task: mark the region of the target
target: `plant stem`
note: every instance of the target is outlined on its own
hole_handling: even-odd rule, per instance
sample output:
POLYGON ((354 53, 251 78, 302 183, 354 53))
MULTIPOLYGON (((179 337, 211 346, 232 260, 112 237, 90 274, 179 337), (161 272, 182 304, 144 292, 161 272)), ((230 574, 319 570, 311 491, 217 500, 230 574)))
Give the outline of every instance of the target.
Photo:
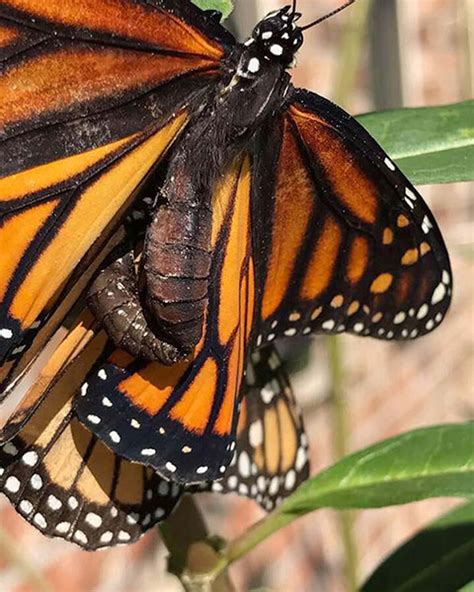
MULTIPOLYGON (((344 457, 349 452, 348 437, 349 429, 348 425, 347 404, 343 385, 344 381, 343 358, 341 342, 337 337, 329 337, 328 346, 331 380, 331 401, 332 423, 334 438, 333 442, 334 454, 337 460, 344 457)), ((345 510, 338 513, 340 531, 345 555, 345 576, 348 591, 353 592, 357 590, 358 571, 357 548, 353 530, 354 514, 345 510)))
MULTIPOLYGON (((354 86, 355 76, 360 63, 369 16, 372 5, 372 0, 365 0, 354 5, 350 12, 351 19, 343 37, 340 53, 339 67, 337 71, 332 95, 335 102, 343 106, 347 105, 354 86)), ((347 412, 347 404, 344 391, 344 374, 343 353, 341 343, 338 337, 329 337, 328 342, 328 348, 331 383, 330 403, 332 411, 332 422, 334 438, 333 445, 336 460, 345 456, 349 451, 349 424, 347 412)), ((339 524, 345 559, 345 575, 347 591, 353 592, 357 590, 358 561, 357 556, 357 548, 353 529, 354 517, 353 513, 347 512, 339 512, 339 524)))
POLYGON ((338 104, 344 107, 348 102, 354 87, 355 76, 360 63, 367 27, 368 19, 372 5, 372 0, 361 0, 352 6, 348 12, 350 17, 349 23, 343 36, 340 51, 339 66, 336 71, 332 95, 333 100, 338 104))
POLYGON ((220 556, 209 540, 209 534, 205 522, 194 498, 189 495, 183 498, 178 508, 167 521, 159 526, 163 541, 170 553, 168 569, 179 578, 187 592, 234 592, 234 588, 228 576, 225 572, 225 566, 216 571, 215 567, 221 560, 220 556))

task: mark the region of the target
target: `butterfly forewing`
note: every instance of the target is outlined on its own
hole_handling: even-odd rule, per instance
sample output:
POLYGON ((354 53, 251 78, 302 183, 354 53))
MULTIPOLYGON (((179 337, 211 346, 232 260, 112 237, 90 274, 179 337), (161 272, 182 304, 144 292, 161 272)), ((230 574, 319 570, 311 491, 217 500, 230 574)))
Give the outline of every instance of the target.
POLYGON ((344 331, 386 339, 409 339, 427 333, 441 322, 449 306, 451 294, 451 271, 448 257, 442 238, 431 213, 419 194, 372 138, 348 115, 324 99, 307 92, 295 91, 293 102, 283 120, 273 128, 271 146, 259 145, 267 159, 261 161, 254 192, 254 201, 263 200, 265 205, 259 205, 260 216, 266 206, 272 213, 270 226, 257 218, 254 222, 255 239, 264 245, 264 262, 257 265, 263 289, 260 310, 262 323, 256 345, 279 337, 315 332, 338 333, 344 331), (270 165, 271 175, 264 173, 265 164, 270 165), (275 140, 279 147, 278 157, 274 155, 275 140))
MULTIPOLYGON (((143 181, 188 121, 192 103, 215 78, 227 43, 232 43, 232 37, 188 2, 139 2, 110 0, 102 3, 99 11, 94 3, 84 0, 79 3, 12 0, 0 2, 1 68, 0 149, 0 247, 3 254, 0 264, 0 361, 20 355, 57 304, 69 279, 93 247, 98 254, 143 181)), ((11 365, 1 373, 11 378, 11 365)))

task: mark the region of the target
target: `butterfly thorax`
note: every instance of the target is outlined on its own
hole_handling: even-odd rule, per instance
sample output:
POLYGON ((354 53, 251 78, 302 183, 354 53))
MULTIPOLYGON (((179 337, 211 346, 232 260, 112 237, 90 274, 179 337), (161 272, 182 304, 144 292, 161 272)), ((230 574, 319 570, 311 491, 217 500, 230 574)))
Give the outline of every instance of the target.
POLYGON ((296 54, 304 42, 302 30, 296 25, 296 21, 301 17, 301 13, 291 13, 289 6, 271 13, 256 25, 250 38, 244 44, 249 50, 249 58, 245 71, 243 67, 241 71, 251 75, 256 74, 269 63, 277 63, 288 69, 293 63, 296 54))

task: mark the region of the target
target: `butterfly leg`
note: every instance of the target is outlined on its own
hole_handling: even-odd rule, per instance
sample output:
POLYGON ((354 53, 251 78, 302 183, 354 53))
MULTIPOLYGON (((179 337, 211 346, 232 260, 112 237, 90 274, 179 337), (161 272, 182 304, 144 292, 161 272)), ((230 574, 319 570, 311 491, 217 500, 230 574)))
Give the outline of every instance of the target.
POLYGON ((147 317, 140 301, 133 251, 129 251, 123 256, 118 258, 101 271, 90 287, 87 296, 87 304, 116 346, 136 357, 152 361, 159 361, 168 365, 175 363, 184 357, 181 349, 160 336, 158 327, 151 326, 151 322, 147 317))

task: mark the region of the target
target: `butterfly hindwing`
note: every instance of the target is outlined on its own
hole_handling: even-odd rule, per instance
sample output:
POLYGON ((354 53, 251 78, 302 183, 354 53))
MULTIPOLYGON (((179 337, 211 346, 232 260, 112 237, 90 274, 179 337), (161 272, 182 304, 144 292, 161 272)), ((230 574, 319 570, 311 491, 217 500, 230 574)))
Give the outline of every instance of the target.
POLYGON ((21 424, 17 421, 4 432, 12 436, 0 446, 0 489, 22 516, 43 534, 64 539, 89 550, 133 542, 154 525, 166 519, 184 493, 194 493, 206 490, 225 493, 236 493, 256 500, 268 512, 295 490, 308 475, 307 441, 301 417, 280 359, 274 348, 266 348, 252 356, 241 392, 241 408, 234 459, 221 480, 198 487, 189 487, 184 490, 174 482, 162 479, 151 470, 137 463, 131 463, 112 452, 74 417, 72 398, 82 376, 101 354, 106 338, 95 330, 88 314, 83 319, 65 340, 42 370, 40 380, 23 402, 21 415, 29 420, 21 424), (39 384, 44 384, 43 396, 38 397, 39 384))
MULTIPOLYGON (((0 248, 3 255, 0 264, 0 362, 20 356, 65 294, 72 293, 71 278, 75 272, 79 277, 93 255, 101 252, 141 184, 185 126, 200 96, 218 74, 219 62, 232 38, 215 22, 185 0, 171 3, 124 0, 112 0, 97 9, 88 2, 48 2, 1 0, 0 5, 0 31, 2 38, 0 89, 2 104, 0 115, 0 248)), ((2 381, 12 378, 11 367, 2 368, 2 381)), ((79 281, 76 298, 85 286, 79 281)))
POLYGON ((38 393, 28 394, 22 405, 22 414, 29 420, 6 430, 16 435, 0 446, 0 488, 20 514, 43 533, 51 536, 63 538, 90 550, 134 541, 155 524, 168 516, 179 500, 181 488, 160 478, 150 469, 138 464, 131 463, 115 455, 74 417, 72 406, 73 395, 82 382, 82 377, 102 350, 105 336, 84 331, 80 325, 68 338, 82 350, 80 354, 65 360, 60 350, 56 352, 44 369, 37 387, 44 378, 46 386, 51 375, 55 378, 38 398, 38 393))
POLYGON ((212 236, 213 258, 209 307, 202 340, 189 360, 169 366, 136 360, 122 351, 105 349, 100 359, 86 378, 77 397, 76 406, 79 419, 114 451, 125 458, 148 465, 165 477, 180 482, 192 483, 221 477, 230 462, 235 448, 236 410, 252 326, 254 294, 254 282, 250 230, 250 186, 251 164, 247 156, 236 158, 215 190, 212 236))
POLYGON ((258 212, 252 228, 257 240, 263 246, 263 258, 256 263, 262 294, 260 305, 261 327, 256 345, 277 337, 316 332, 337 333, 345 331, 385 339, 410 339, 429 332, 441 322, 449 306, 452 288, 451 271, 447 252, 433 216, 417 191, 370 136, 353 118, 328 101, 307 91, 295 90, 290 106, 281 121, 271 121, 270 128, 263 131, 257 145, 255 159, 257 163, 253 196, 258 212), (271 219, 271 224, 264 220, 264 212, 271 219))
POLYGON ((271 347, 266 347, 253 354, 250 359, 242 392, 241 408, 237 430, 237 445, 235 455, 222 480, 216 481, 209 486, 213 492, 234 493, 256 500, 266 511, 271 511, 307 479, 309 474, 308 441, 304 428, 302 416, 295 399, 285 370, 277 351, 271 347))

